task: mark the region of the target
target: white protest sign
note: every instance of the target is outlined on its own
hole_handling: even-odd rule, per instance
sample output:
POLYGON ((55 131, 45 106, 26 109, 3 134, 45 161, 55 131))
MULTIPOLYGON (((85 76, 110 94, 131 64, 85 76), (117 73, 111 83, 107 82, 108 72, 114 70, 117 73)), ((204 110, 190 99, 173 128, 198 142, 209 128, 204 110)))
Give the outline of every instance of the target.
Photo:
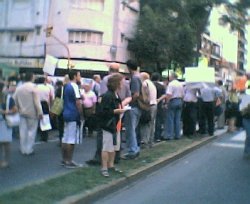
POLYGON ((185 81, 188 83, 204 82, 211 83, 215 83, 215 69, 212 67, 203 68, 191 67, 186 67, 185 70, 185 81))
POLYGON ((48 74, 50 75, 54 75, 56 67, 58 60, 58 59, 50 55, 46 55, 45 61, 43 69, 43 72, 48 74))

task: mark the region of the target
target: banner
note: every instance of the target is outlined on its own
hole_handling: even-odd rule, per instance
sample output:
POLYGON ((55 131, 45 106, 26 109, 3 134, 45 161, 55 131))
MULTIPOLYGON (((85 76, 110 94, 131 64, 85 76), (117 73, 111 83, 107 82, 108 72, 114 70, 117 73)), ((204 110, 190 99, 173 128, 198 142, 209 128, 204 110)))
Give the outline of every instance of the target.
POLYGON ((43 68, 43 72, 54 76, 55 70, 57 65, 58 59, 50 55, 46 55, 44 66, 43 68))
POLYGON ((205 69, 201 68, 193 67, 186 67, 185 70, 185 81, 188 83, 204 82, 211 83, 215 83, 215 69, 213 67, 209 67, 205 69))

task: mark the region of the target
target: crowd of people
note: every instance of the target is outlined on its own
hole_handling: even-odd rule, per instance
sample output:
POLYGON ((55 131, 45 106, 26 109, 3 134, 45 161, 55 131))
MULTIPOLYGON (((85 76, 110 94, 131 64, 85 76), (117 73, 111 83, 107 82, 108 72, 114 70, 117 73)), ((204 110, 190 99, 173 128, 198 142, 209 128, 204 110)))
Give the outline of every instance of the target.
MULTIPOLYGON (((119 63, 110 63, 109 74, 101 79, 101 75, 94 75, 92 79, 84 79, 79 71, 73 69, 65 76, 64 81, 58 81, 53 85, 47 76, 35 77, 33 73, 27 73, 19 79, 13 75, 5 82, 0 82, 0 126, 1 130, 0 145, 2 151, 0 167, 4 168, 9 166, 10 145, 13 135, 18 133, 15 129, 19 129, 20 149, 21 155, 34 155, 34 146, 37 133, 42 141, 47 142, 49 129, 42 129, 39 122, 44 119, 46 115, 50 116, 50 124, 58 129, 62 156, 61 165, 67 168, 77 168, 83 166, 73 160, 74 147, 85 137, 92 137, 94 132, 96 133, 96 152, 94 158, 87 163, 92 164, 101 164, 101 175, 108 177, 110 171, 123 172, 115 164, 119 163, 121 159, 134 159, 139 156, 142 148, 151 148, 155 143, 163 141, 178 140, 185 136, 189 137, 206 136, 213 136, 216 128, 223 129, 227 123, 229 133, 234 131, 241 126, 240 101, 239 95, 233 86, 227 90, 219 79, 215 85, 205 83, 187 84, 178 80, 174 72, 166 79, 162 79, 159 73, 153 73, 139 72, 136 62, 129 59, 126 63, 130 76, 119 73, 119 63), (51 114, 51 108, 56 97, 63 100, 63 111, 59 114, 51 114), (9 125, 7 118, 12 115, 20 115, 19 127, 9 125), (126 151, 124 155, 120 153, 122 140, 126 141, 126 151)), ((247 123, 244 118, 242 123, 247 123)))

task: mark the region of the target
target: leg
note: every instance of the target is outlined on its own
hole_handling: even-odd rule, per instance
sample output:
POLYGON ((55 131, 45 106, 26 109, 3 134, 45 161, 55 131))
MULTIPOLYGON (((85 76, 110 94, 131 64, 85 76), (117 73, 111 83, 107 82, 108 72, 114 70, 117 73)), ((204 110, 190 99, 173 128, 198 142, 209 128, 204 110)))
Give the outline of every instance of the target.
POLYGON ((10 157, 10 142, 6 142, 3 144, 4 152, 4 156, 3 154, 4 157, 3 158, 5 162, 4 165, 4 167, 7 167, 9 165, 10 157))
POLYGON ((34 150, 33 149, 35 143, 36 133, 37 135, 38 120, 36 119, 27 119, 28 123, 28 133, 26 148, 27 146, 26 154, 30 154, 33 153, 34 150))
POLYGON ((174 119, 175 136, 176 139, 178 139, 181 137, 180 134, 181 127, 180 129, 181 123, 181 116, 182 106, 180 103, 180 106, 176 107, 174 119))
POLYGON ((169 139, 173 139, 173 124, 174 124, 173 120, 174 116, 174 112, 173 107, 170 106, 170 103, 169 106, 169 107, 167 111, 167 115, 166 126, 166 137, 164 138, 169 139))
POLYGON ((197 105, 196 103, 192 103, 190 109, 190 126, 189 130, 191 135, 195 135, 196 131, 197 115, 197 105))
POLYGON ((135 154, 139 152, 140 150, 137 141, 136 127, 137 127, 139 122, 140 116, 140 110, 137 108, 131 108, 133 109, 129 110, 126 116, 125 127, 126 125, 126 136, 129 142, 128 143, 128 152, 132 154, 135 154))
POLYGON ((67 144, 66 147, 67 161, 68 163, 72 163, 73 159, 74 145, 75 144, 67 144))
POLYGON ((219 129, 223 129, 225 124, 225 108, 226 108, 225 104, 221 104, 221 106, 223 110, 223 111, 219 117, 218 118, 217 122, 217 126, 219 129))
POLYGON ((107 170, 108 168, 109 157, 109 153, 105 151, 102 151, 102 155, 101 153, 102 159, 102 170, 107 170))
POLYGON ((245 145, 244 150, 244 155, 247 159, 249 157, 250 159, 250 119, 243 118, 243 125, 245 129, 246 133, 245 145))
POLYGON ((110 168, 114 167, 114 166, 115 152, 109 152, 108 155, 108 168, 110 168))
POLYGON ((199 112, 199 133, 202 134, 206 134, 206 112, 205 114, 206 107, 204 102, 201 102, 200 106, 201 105, 199 112))
POLYGON ((207 110, 206 110, 208 125, 208 132, 211 137, 214 133, 214 106, 213 102, 210 103, 208 103, 207 110))
POLYGON ((151 106, 151 111, 150 109, 151 113, 151 118, 149 132, 149 145, 152 146, 154 142, 155 125, 157 110, 157 105, 153 106, 151 106))
POLYGON ((27 144, 28 130, 28 119, 21 116, 20 117, 19 131, 20 139, 20 150, 22 154, 27 154, 27 146, 26 148, 27 144))
POLYGON ((190 113, 189 108, 189 103, 187 102, 184 103, 183 112, 183 135, 188 136, 190 135, 189 130, 188 132, 189 128, 189 117, 190 113))
POLYGON ((150 121, 149 123, 143 124, 139 124, 139 129, 141 137, 141 141, 139 142, 143 141, 146 146, 149 144, 150 132, 150 121))

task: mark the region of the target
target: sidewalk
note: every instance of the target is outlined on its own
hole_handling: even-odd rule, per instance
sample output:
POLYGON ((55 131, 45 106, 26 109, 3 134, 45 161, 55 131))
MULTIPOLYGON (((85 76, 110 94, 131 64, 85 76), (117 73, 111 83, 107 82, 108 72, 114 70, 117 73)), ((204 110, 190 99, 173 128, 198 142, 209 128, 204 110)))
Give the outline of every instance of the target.
MULTIPOLYGON (((33 203, 35 198, 36 203, 43 203, 46 196, 48 199, 47 203, 52 203, 60 201, 60 203, 87 203, 99 197, 131 182, 165 165, 195 149, 209 142, 218 136, 224 134, 226 130, 216 130, 214 137, 207 137, 191 140, 186 138, 176 141, 166 142, 162 142, 158 144, 152 149, 143 150, 139 158, 131 161, 122 161, 121 166, 126 172, 122 175, 114 175, 109 179, 101 177, 99 171, 99 167, 87 167, 77 170, 69 170, 64 168, 59 165, 61 158, 60 149, 57 145, 57 141, 39 144, 35 148, 36 154, 31 157, 22 157, 18 151, 17 144, 14 145, 15 149, 13 153, 17 155, 13 159, 11 168, 0 172, 1 179, 0 192, 8 190, 13 192, 0 196, 0 202, 3 199, 13 203, 10 197, 14 195, 18 199, 22 199, 23 194, 33 194, 24 203, 33 203), (42 195, 45 190, 49 191, 42 195), (66 184, 63 180, 68 180, 66 184), (72 188, 77 188, 72 192, 72 188), (16 195, 20 194, 20 198, 16 195)), ((81 145, 77 147, 75 154, 76 161, 85 162, 93 157, 95 149, 95 138, 86 138, 81 145)))

